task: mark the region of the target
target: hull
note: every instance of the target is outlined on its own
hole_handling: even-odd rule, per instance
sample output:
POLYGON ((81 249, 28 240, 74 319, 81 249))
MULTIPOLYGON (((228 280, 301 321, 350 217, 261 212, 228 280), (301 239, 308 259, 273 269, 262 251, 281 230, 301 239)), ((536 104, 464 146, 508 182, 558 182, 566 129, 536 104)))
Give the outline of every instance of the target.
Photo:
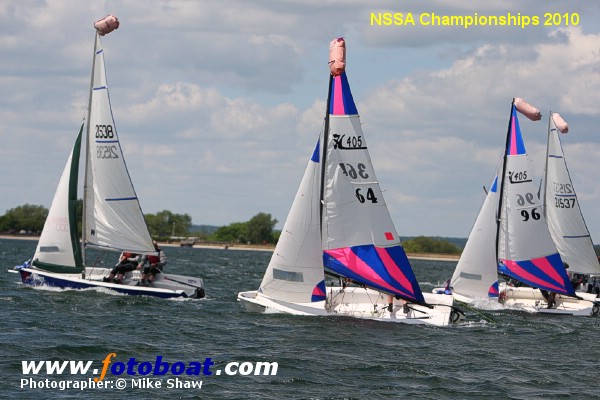
POLYGON ((179 275, 163 274, 158 274, 151 286, 137 286, 139 279, 139 271, 134 271, 125 276, 122 284, 103 282, 103 278, 109 274, 110 270, 105 268, 86 268, 85 279, 79 274, 53 273, 32 268, 19 268, 18 271, 24 284, 35 286, 43 286, 74 289, 83 289, 100 288, 128 295, 138 295, 165 298, 201 298, 205 297, 202 279, 179 275))
POLYGON ((387 296, 377 291, 362 288, 350 287, 345 288, 337 287, 329 287, 327 291, 326 300, 312 303, 293 303, 281 301, 264 295, 256 291, 242 292, 238 294, 238 299, 248 311, 267 313, 284 313, 293 315, 328 316, 342 316, 388 322, 440 326, 447 326, 460 320, 463 316, 452 307, 452 296, 425 294, 425 300, 434 307, 431 308, 410 303, 405 311, 402 302, 394 299, 392 312, 388 311, 387 296))
POLYGON ((556 304, 553 308, 548 308, 548 303, 543 296, 539 289, 528 287, 512 287, 504 285, 500 285, 500 298, 506 308, 519 309, 531 313, 584 316, 597 316, 600 310, 594 294, 590 294, 579 292, 576 293, 581 299, 561 295, 557 295, 555 299, 556 304))
MULTIPOLYGON (((526 287, 512 287, 502 283, 500 286, 500 296, 497 298, 474 298, 455 293, 446 296, 452 298, 456 301, 465 303, 478 309, 487 310, 509 310, 524 311, 530 313, 552 314, 557 315, 590 316, 597 316, 600 312, 600 305, 597 301, 596 295, 582 292, 575 292, 581 299, 560 295, 556 295, 555 302, 555 306, 549 308, 548 303, 538 288, 526 287)), ((443 292, 443 288, 437 288, 433 290, 434 293, 443 292)))

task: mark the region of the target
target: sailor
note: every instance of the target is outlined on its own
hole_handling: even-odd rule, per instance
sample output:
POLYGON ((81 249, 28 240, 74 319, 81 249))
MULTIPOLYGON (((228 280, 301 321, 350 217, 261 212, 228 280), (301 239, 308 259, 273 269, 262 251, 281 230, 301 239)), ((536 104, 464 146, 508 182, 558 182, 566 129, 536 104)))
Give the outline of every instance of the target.
POLYGON ((134 253, 126 252, 122 252, 119 258, 119 262, 115 266, 110 273, 108 277, 103 278, 103 282, 112 282, 121 284, 124 276, 126 272, 133 271, 138 265, 138 261, 139 255, 134 253))
POLYGON ((137 268, 140 269, 143 267, 142 275, 139 284, 144 286, 149 285, 154 281, 155 275, 161 273, 164 267, 167 263, 166 255, 158 245, 157 241, 153 240, 152 242, 157 254, 143 255, 137 268))

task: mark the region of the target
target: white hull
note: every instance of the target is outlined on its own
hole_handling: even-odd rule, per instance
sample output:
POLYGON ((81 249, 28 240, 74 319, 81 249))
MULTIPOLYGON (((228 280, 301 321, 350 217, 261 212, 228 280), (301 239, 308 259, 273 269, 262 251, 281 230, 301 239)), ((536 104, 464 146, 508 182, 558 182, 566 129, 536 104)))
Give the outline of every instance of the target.
POLYGON ((161 273, 156 275, 155 279, 150 286, 137 286, 140 276, 140 271, 133 271, 125 275, 122 284, 103 282, 103 278, 108 276, 110 269, 104 268, 93 268, 87 267, 84 279, 81 274, 55 273, 33 268, 19 268, 18 271, 24 284, 35 286, 45 286, 77 289, 102 288, 130 295, 144 295, 163 298, 171 298, 178 297, 201 298, 205 297, 203 281, 199 278, 161 273))
MULTIPOLYGON (((563 315, 588 316, 596 316, 600 311, 600 307, 596 295, 582 292, 575 292, 581 299, 560 295, 556 295, 555 300, 556 304, 553 308, 548 308, 548 303, 538 288, 526 287, 514 287, 508 286, 504 283, 500 283, 500 298, 487 298, 477 299, 465 296, 455 293, 446 296, 458 301, 468 304, 478 309, 489 310, 511 310, 524 311, 530 313, 537 313, 563 315)), ((432 291, 435 293, 444 288, 437 288, 432 291)))
POLYGON ((600 310, 597 304, 595 295, 581 292, 576 293, 581 299, 560 295, 556 295, 555 300, 556 304, 553 308, 548 308, 548 304, 539 289, 528 287, 511 287, 501 284, 500 287, 500 295, 503 299, 504 306, 508 308, 519 309, 531 313, 537 313, 567 315, 586 316, 596 316, 600 310))
POLYGON ((325 316, 332 315, 391 322, 440 326, 447 326, 459 320, 463 316, 452 308, 453 301, 451 296, 424 294, 426 303, 434 305, 432 309, 420 305, 410 304, 407 314, 403 310, 402 301, 395 300, 392 312, 388 311, 387 296, 374 290, 355 287, 348 287, 344 289, 340 287, 328 287, 327 292, 327 297, 325 301, 309 303, 292 303, 279 300, 266 296, 256 290, 238 293, 238 299, 248 311, 268 313, 283 313, 295 315, 325 316))

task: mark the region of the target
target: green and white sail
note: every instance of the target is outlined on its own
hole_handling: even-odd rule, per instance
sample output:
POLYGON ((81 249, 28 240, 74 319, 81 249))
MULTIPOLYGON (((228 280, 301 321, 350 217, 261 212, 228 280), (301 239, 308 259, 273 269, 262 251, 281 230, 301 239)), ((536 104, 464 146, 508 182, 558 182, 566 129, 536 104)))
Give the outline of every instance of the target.
POLYGON ((83 271, 83 265, 77 228, 76 208, 80 151, 83 126, 82 125, 73 148, 61 176, 32 261, 32 265, 37 268, 60 273, 77 273, 83 271))

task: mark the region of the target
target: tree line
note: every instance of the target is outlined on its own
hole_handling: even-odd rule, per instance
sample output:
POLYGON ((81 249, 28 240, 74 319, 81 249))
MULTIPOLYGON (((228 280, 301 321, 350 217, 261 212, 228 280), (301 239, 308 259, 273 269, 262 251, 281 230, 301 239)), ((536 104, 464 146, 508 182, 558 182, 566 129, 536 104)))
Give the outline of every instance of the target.
MULTIPOLYGON (((278 233, 273 230, 278 221, 269 214, 261 212, 245 222, 237 222, 217 229, 212 235, 199 234, 200 239, 208 241, 250 244, 274 244, 278 238, 278 233)), ((40 205, 25 204, 6 211, 4 215, 0 216, 0 232, 6 234, 18 234, 39 235, 43 229, 44 224, 48 214, 48 209, 40 205)), ((189 237, 193 219, 187 214, 177 214, 165 209, 155 214, 143 214, 151 236, 158 240, 167 240, 172 237, 189 237)), ((78 200, 77 204, 78 228, 81 233, 81 218, 83 207, 83 200, 78 200)))
MULTIPOLYGON (((166 209, 155 214, 145 214, 144 217, 151 236, 160 241, 166 241, 173 237, 186 238, 192 236, 204 241, 237 244, 275 244, 279 237, 280 232, 273 229, 279 220, 272 218, 271 214, 260 212, 247 221, 243 222, 236 222, 217 228, 212 234, 198 233, 191 233, 192 221, 188 214, 177 214, 166 209)), ((49 210, 40 205, 25 204, 9 210, 0 218, 0 232, 7 234, 13 234, 24 233, 32 235, 40 235, 49 210)), ((461 254, 461 249, 454 244, 442 239, 420 236, 403 242, 404 250, 409 253, 461 254)), ((78 226, 79 232, 81 232, 81 218, 83 207, 83 200, 78 200, 77 204, 78 226)))

